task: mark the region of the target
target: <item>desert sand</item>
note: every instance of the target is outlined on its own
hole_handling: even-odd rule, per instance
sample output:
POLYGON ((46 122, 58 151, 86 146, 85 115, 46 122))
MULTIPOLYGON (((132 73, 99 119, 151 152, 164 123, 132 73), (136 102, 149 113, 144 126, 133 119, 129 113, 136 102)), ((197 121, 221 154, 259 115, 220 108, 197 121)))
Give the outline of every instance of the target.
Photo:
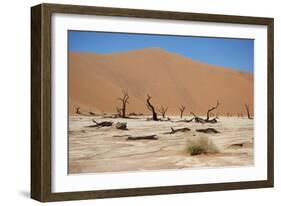
MULTIPOLYGON (((108 172, 136 171, 176 169, 200 168, 250 166, 254 165, 253 150, 253 120, 245 118, 227 117, 220 118, 218 123, 213 124, 209 123, 204 124, 192 122, 188 123, 180 122, 172 122, 179 119, 179 117, 171 117, 171 121, 146 121, 146 117, 139 117, 136 119, 109 118, 78 115, 72 115, 69 120, 69 174, 85 173, 108 172), (186 152, 186 145, 191 141, 202 137, 208 137, 217 147, 220 152, 213 154, 191 155, 186 152), (111 127, 94 128, 86 127, 93 124, 92 119, 94 118, 97 122, 106 121, 114 121, 111 127), (137 136, 148 135, 157 135, 158 140, 127 140, 127 135, 137 136), (191 129, 190 131, 171 134, 162 134, 171 131, 169 127, 178 128, 187 127, 191 129), (213 134, 206 134, 197 132, 196 129, 203 129, 205 128, 214 128, 221 133, 213 134), (127 122, 127 126, 129 130, 120 130, 115 128, 116 122, 127 122)), ((183 117, 187 119, 192 117, 183 117)))
POLYGON ((187 115, 191 110, 197 114, 206 114, 206 110, 213 105, 219 100, 222 105, 216 110, 216 114, 224 116, 228 113, 235 116, 239 113, 246 114, 244 104, 249 105, 250 111, 253 114, 253 74, 229 68, 220 67, 193 60, 175 53, 168 52, 160 48, 146 48, 146 49, 110 54, 82 53, 69 53, 69 113, 74 115, 76 107, 80 107, 82 112, 107 113, 114 113, 120 104, 116 99, 122 95, 122 91, 127 90, 130 97, 128 109, 128 113, 133 112, 149 114, 145 102, 147 93, 153 96, 151 100, 158 109, 162 106, 169 107, 168 111, 169 115, 179 115, 178 107, 185 104, 187 115))

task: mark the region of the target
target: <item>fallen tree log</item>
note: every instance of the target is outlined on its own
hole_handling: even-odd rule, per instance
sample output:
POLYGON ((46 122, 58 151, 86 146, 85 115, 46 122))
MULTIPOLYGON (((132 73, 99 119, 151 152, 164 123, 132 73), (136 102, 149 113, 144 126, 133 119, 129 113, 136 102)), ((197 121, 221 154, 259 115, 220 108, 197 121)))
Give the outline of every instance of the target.
POLYGON ((113 135, 113 137, 130 137, 130 135, 126 134, 124 135, 113 135))
POLYGON ((128 130, 127 125, 127 123, 126 122, 120 123, 122 122, 117 122, 115 127, 118 129, 123 130, 128 130))
POLYGON ((216 117, 212 119, 207 121, 207 123, 217 123, 218 121, 217 122, 218 117, 216 115, 216 117))
POLYGON ((202 118, 198 117, 192 112, 189 113, 191 114, 195 117, 193 118, 195 122, 204 124, 205 123, 207 122, 202 118))
POLYGON ((166 134, 171 134, 169 135, 177 133, 178 132, 186 132, 190 131, 190 129, 186 127, 184 128, 175 129, 172 127, 171 126, 171 131, 169 132, 163 133, 166 134))
POLYGON ((208 134, 211 133, 220 133, 220 132, 213 128, 208 128, 206 129, 196 129, 197 132, 208 133, 208 134))
POLYGON ((100 129, 98 128, 105 127, 109 127, 113 125, 113 122, 111 121, 106 121, 100 122, 100 123, 94 120, 91 120, 96 124, 92 125, 86 127, 94 127, 100 129))
POLYGON ((93 116, 97 115, 96 114, 90 111, 89 114, 93 116))
POLYGON ((243 147, 245 143, 235 143, 228 146, 230 148, 235 147, 233 148, 239 147, 243 147))
POLYGON ((217 104, 209 109, 208 108, 207 115, 206 119, 201 118, 196 116, 193 112, 190 112, 190 115, 191 113, 194 117, 195 122, 200 123, 217 123, 218 121, 217 122, 218 117, 216 116, 215 118, 211 119, 210 120, 210 115, 213 110, 217 109, 220 104, 218 100, 217 103, 217 104))
POLYGON ((217 121, 218 117, 216 116, 215 118, 211 119, 204 119, 200 117, 197 117, 193 112, 189 112, 195 117, 193 118, 195 122, 204 124, 205 123, 215 123, 219 122, 217 121))
POLYGON ((144 136, 130 136, 126 139, 129 140, 158 140, 157 135, 148 135, 144 136))

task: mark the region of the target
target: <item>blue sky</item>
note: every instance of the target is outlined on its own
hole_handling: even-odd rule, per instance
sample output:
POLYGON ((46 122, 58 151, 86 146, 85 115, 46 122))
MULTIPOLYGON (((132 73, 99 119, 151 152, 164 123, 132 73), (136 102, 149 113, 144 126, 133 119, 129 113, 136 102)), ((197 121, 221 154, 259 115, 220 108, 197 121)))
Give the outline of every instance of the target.
POLYGON ((158 35, 150 34, 140 34, 118 33, 83 31, 69 31, 68 34, 69 52, 93 52, 106 54, 107 53, 122 52, 153 47, 158 47, 166 50, 167 51, 174 52, 199 61, 214 65, 222 66, 235 69, 249 72, 253 72, 254 68, 254 40, 246 39, 218 38, 197 37, 187 36, 158 35))

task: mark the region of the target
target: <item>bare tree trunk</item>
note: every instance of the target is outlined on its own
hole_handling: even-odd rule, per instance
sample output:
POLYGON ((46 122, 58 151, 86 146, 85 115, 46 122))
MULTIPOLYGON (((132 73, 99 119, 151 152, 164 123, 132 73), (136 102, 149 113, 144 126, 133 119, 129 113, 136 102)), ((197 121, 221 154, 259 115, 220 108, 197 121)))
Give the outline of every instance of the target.
POLYGON ((168 109, 168 107, 166 107, 166 108, 162 106, 160 111, 159 109, 158 111, 162 114, 163 120, 165 117, 165 115, 168 109))
POLYGON ((209 121, 210 116, 210 112, 216 109, 219 105, 219 101, 218 100, 216 106, 210 108, 207 112, 207 116, 206 121, 209 121))
POLYGON ((126 108, 127 104, 129 104, 128 100, 129 98, 128 92, 124 90, 123 91, 123 96, 122 98, 118 98, 119 102, 120 100, 122 104, 122 108, 120 110, 122 111, 122 115, 121 115, 124 119, 126 116, 126 108))
POLYGON ((123 119, 126 115, 126 104, 123 103, 122 115, 123 119))
POLYGON ((152 118, 154 121, 158 121, 157 114, 154 107, 150 102, 151 96, 147 95, 147 107, 152 113, 152 118))
POLYGON ((247 113, 248 119, 253 119, 250 114, 249 107, 246 103, 245 106, 247 113))
POLYGON ((189 112, 194 116, 195 122, 202 123, 217 123, 218 116, 214 117, 216 118, 210 119, 210 112, 216 109, 219 105, 219 101, 218 100, 216 106, 212 107, 207 111, 207 115, 206 119, 201 118, 196 116, 193 112, 189 112))
POLYGON ((181 106, 180 108, 179 106, 180 114, 180 118, 182 118, 183 114, 184 111, 186 107, 182 105, 181 106))
POLYGON ((77 107, 76 110, 76 114, 81 114, 80 109, 80 107, 77 107))

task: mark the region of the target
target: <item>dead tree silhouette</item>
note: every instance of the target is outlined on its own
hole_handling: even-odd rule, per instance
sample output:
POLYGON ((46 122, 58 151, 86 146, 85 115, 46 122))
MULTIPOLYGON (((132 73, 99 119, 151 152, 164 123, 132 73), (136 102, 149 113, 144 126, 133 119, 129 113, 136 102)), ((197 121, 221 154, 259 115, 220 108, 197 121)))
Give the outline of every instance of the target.
POLYGON ((249 105, 245 104, 245 106, 247 113, 248 119, 253 119, 250 114, 249 107, 249 105))
POLYGON ((165 115, 168 109, 168 107, 163 107, 162 105, 161 110, 156 110, 161 113, 163 118, 165 118, 165 115))
POLYGON ((157 121, 158 121, 157 114, 154 107, 150 102, 151 97, 148 93, 147 95, 147 101, 146 99, 147 103, 147 107, 152 113, 152 120, 157 121))
POLYGON ((216 106, 212 107, 207 111, 207 115, 206 122, 208 122, 210 117, 210 112, 216 109, 217 109, 218 105, 219 107, 219 102, 218 100, 216 106))
POLYGON ((120 100, 122 104, 122 108, 120 109, 122 113, 121 112, 121 117, 125 118, 126 116, 126 108, 127 104, 129 104, 128 100, 129 98, 128 92, 124 90, 123 91, 123 96, 122 98, 118 98, 119 102, 120 100))
POLYGON ((180 118, 182 118, 183 114, 183 113, 186 108, 185 106, 181 105, 181 107, 179 107, 180 113, 180 118))
POLYGON ((191 113, 194 117, 195 122, 202 123, 217 123, 218 116, 214 117, 216 118, 210 119, 210 112, 211 112, 216 109, 217 109, 220 104, 218 100, 217 103, 217 104, 209 109, 208 108, 207 115, 206 119, 201 118, 196 116, 193 112, 190 112, 190 115, 191 113))
POLYGON ((76 114, 81 114, 80 107, 77 107, 76 110, 76 114))

